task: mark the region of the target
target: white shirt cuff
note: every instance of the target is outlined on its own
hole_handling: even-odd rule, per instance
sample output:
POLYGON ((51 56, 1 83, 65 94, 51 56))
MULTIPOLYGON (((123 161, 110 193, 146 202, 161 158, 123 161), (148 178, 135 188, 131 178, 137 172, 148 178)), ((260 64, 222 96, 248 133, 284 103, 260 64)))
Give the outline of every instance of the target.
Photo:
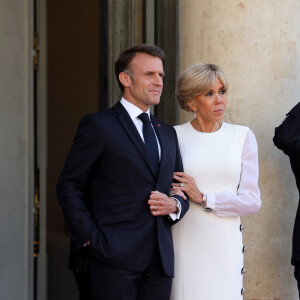
POLYGON ((171 213, 170 212, 169 217, 174 221, 178 219, 180 219, 181 210, 182 210, 181 204, 179 200, 178 199, 174 197, 169 197, 175 200, 179 204, 178 211, 177 213, 171 213))

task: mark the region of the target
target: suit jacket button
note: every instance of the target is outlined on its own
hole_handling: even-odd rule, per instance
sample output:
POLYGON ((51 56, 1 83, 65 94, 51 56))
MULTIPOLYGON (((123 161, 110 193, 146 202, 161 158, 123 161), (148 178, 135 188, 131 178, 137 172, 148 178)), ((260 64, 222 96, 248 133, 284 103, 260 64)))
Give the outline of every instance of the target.
POLYGON ((245 253, 247 249, 247 247, 245 246, 243 246, 242 251, 242 253, 245 253))
POLYGON ((240 231, 242 232, 244 229, 244 225, 242 224, 240 224, 240 231))
POLYGON ((241 274, 244 275, 246 273, 246 269, 243 267, 241 270, 241 274))
POLYGON ((245 293, 245 289, 243 287, 241 290, 241 295, 244 295, 245 293))

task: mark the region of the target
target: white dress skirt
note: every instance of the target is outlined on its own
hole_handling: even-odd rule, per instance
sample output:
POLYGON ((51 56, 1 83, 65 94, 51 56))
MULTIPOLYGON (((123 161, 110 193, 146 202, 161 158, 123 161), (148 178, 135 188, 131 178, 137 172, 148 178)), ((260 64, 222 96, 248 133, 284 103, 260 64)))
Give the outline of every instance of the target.
POLYGON ((171 300, 243 300, 242 292, 243 286, 243 253, 242 230, 239 215, 257 212, 260 206, 260 195, 258 187, 257 145, 253 133, 245 126, 233 125, 223 122, 221 127, 218 131, 211 133, 203 133, 196 131, 189 122, 175 127, 178 137, 185 173, 193 177, 200 191, 207 194, 207 207, 212 207, 212 212, 208 212, 202 207, 190 201, 190 207, 183 219, 172 227, 175 256, 175 276, 172 287, 171 300))

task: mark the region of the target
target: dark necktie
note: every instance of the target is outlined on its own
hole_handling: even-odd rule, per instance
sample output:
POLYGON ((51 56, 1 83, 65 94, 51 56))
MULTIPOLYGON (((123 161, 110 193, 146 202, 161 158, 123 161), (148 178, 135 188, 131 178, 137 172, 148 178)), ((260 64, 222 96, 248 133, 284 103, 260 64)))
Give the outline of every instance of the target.
POLYGON ((159 158, 158 147, 156 138, 154 130, 151 124, 151 122, 147 113, 143 113, 138 116, 138 117, 143 123, 143 132, 144 140, 148 156, 150 159, 152 163, 155 173, 156 174, 157 174, 159 165, 159 158))

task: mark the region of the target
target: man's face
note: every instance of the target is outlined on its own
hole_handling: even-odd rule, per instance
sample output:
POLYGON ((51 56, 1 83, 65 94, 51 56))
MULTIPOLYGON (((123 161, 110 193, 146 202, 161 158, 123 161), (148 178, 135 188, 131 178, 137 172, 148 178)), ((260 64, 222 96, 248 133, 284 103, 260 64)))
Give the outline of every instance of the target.
POLYGON ((160 97, 162 92, 164 71, 161 59, 157 57, 154 57, 144 53, 137 53, 130 63, 129 67, 131 75, 132 76, 128 76, 128 85, 124 91, 124 98, 135 105, 139 107, 142 111, 147 111, 150 106, 158 104, 160 101, 160 97))

